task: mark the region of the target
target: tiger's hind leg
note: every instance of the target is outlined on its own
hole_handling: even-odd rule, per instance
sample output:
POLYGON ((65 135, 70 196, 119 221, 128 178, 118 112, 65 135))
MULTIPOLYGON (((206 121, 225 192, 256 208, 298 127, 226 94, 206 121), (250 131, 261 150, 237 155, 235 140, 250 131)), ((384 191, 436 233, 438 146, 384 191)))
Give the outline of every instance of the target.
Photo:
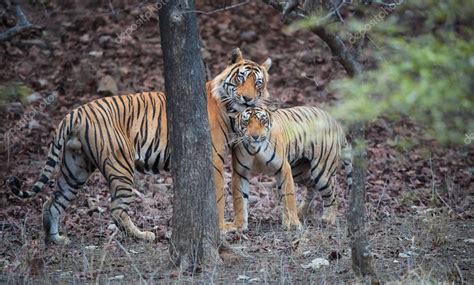
POLYGON ((329 178, 323 176, 315 185, 313 181, 313 183, 307 186, 306 195, 300 206, 298 210, 298 214, 299 218, 303 220, 308 219, 313 211, 311 204, 315 198, 317 192, 320 192, 323 202, 323 211, 321 219, 322 223, 325 224, 334 225, 336 221, 337 213, 337 201, 336 196, 334 192, 334 183, 335 179, 333 175, 329 178))
MULTIPOLYGON (((113 162, 109 161, 105 170, 105 176, 108 180, 112 198, 111 213, 112 218, 117 226, 129 236, 135 238, 143 240, 152 241, 155 239, 155 234, 148 231, 142 231, 134 224, 129 215, 130 205, 135 199, 135 195, 132 190, 133 176, 133 171, 132 164, 123 160, 120 162, 113 162)), ((117 153, 116 157, 113 159, 117 159, 117 153)))
POLYGON ((317 188, 321 195, 323 202, 323 211, 322 215, 321 220, 323 224, 332 225, 336 224, 337 210, 338 206, 334 188, 335 176, 330 177, 325 179, 322 179, 322 183, 318 183, 317 188))
POLYGON ((59 234, 59 222, 61 213, 65 211, 68 206, 77 195, 79 191, 95 168, 82 151, 80 143, 76 140, 72 139, 66 146, 60 168, 60 173, 56 185, 56 190, 50 199, 44 203, 42 216, 45 233, 45 243, 63 244, 67 244, 71 241, 67 237, 59 234))
POLYGON ((318 192, 312 187, 306 187, 306 194, 303 200, 298 208, 298 217, 303 221, 308 219, 309 217, 313 212, 311 207, 310 207, 316 195, 314 195, 318 192))

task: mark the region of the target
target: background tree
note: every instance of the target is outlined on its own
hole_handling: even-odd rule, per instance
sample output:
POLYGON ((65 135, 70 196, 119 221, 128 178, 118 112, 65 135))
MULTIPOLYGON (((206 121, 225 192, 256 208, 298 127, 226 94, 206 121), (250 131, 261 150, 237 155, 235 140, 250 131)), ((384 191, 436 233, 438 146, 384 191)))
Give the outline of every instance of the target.
MULTIPOLYGON (((358 78, 362 75, 362 65, 357 61, 358 49, 353 52, 349 51, 345 44, 338 34, 332 31, 327 25, 337 19, 342 18, 339 11, 345 1, 335 1, 313 0, 300 1, 296 0, 284 2, 268 0, 263 1, 280 11, 285 15, 286 19, 292 21, 297 20, 296 24, 309 29, 320 37, 329 47, 334 57, 344 68, 349 76, 358 78)), ((365 146, 364 142, 365 138, 365 129, 364 124, 360 122, 351 126, 350 131, 354 146, 353 159, 353 183, 350 198, 348 216, 348 230, 351 240, 352 267, 356 275, 361 276, 375 276, 371 261, 371 255, 364 222, 365 218, 366 174, 367 163, 365 146)))
POLYGON ((183 268, 191 268, 194 272, 199 265, 207 265, 219 260, 217 249, 219 242, 219 235, 213 179, 213 168, 211 160, 211 144, 207 113, 204 67, 200 52, 200 43, 195 13, 195 1, 176 0, 170 1, 159 11, 159 18, 164 64, 165 86, 167 97, 167 112, 172 161, 171 163, 173 183, 173 215, 172 220, 173 228, 170 249, 172 261, 183 268))

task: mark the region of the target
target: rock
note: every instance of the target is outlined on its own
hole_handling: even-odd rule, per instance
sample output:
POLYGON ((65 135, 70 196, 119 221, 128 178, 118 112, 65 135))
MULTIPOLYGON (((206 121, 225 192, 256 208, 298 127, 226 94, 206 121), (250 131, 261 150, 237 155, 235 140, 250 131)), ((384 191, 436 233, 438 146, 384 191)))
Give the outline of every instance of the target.
POLYGON ((94 57, 99 58, 103 56, 103 51, 92 51, 88 53, 90 54, 89 55, 94 57))
POLYGON ((465 239, 464 242, 468 244, 474 244, 474 238, 469 238, 471 239, 465 239))
POLYGON ((405 251, 407 252, 403 252, 399 253, 398 257, 403 258, 407 258, 419 255, 417 253, 410 251, 405 251))
POLYGON ((23 62, 21 63, 20 63, 17 69, 17 72, 21 75, 26 77, 27 76, 32 72, 33 68, 33 66, 28 62, 23 62))
POLYGON ((111 231, 115 231, 117 228, 117 226, 113 223, 108 225, 107 229, 111 231))
POLYGON ((102 46, 104 46, 112 39, 111 36, 107 35, 103 35, 99 37, 99 44, 102 46))
POLYGON ((39 101, 43 99, 39 94, 40 93, 35 92, 25 98, 25 101, 29 104, 31 104, 39 101))
POLYGON ((323 258, 315 258, 309 263, 305 265, 301 265, 302 268, 307 269, 314 269, 312 270, 318 269, 322 266, 329 266, 329 261, 323 258))
POLYGON ((124 275, 119 275, 112 277, 108 278, 109 281, 120 280, 124 279, 124 275))
POLYGON ((80 41, 83 43, 88 43, 90 41, 90 37, 89 34, 84 34, 84 35, 80 37, 80 41))
POLYGON ((44 87, 48 85, 48 81, 45 79, 39 79, 38 82, 41 87, 44 87))
POLYGON ((237 279, 235 279, 239 281, 242 280, 248 280, 251 278, 249 276, 243 275, 238 275, 237 279))
POLYGON ((9 103, 7 107, 7 111, 12 113, 16 115, 17 116, 22 116, 24 112, 24 108, 22 104, 23 103, 17 102, 11 102, 13 103, 9 103))
POLYGON ((152 190, 156 191, 157 192, 167 192, 170 190, 168 190, 170 185, 164 184, 153 184, 152 186, 152 190))
POLYGON ((240 39, 243 41, 252 42, 256 41, 258 37, 256 32, 252 30, 248 31, 246 31, 241 33, 240 35, 240 39))
POLYGON ((118 93, 118 89, 117 85, 115 81, 110 75, 105 75, 107 76, 102 77, 98 85, 97 91, 100 95, 105 96, 110 96, 114 95, 118 93))
POLYGON ((37 120, 33 119, 28 122, 28 129, 31 130, 36 130, 41 128, 41 126, 37 120))

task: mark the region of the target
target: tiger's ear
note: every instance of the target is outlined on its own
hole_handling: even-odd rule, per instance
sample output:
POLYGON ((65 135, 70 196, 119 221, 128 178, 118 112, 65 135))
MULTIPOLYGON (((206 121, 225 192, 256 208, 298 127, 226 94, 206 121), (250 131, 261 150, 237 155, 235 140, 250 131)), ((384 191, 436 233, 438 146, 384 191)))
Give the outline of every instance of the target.
POLYGON ((272 61, 271 58, 268 58, 264 61, 266 62, 264 62, 260 65, 268 71, 266 72, 268 72, 272 65, 272 61))
POLYGON ((232 50, 230 58, 230 64, 234 64, 239 62, 243 60, 243 56, 241 51, 240 48, 237 47, 232 50))

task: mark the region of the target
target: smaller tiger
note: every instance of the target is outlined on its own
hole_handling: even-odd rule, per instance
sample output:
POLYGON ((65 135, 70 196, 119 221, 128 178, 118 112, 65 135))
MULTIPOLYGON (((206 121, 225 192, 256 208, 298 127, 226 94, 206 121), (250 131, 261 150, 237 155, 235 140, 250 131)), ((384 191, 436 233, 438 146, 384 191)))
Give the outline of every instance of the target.
POLYGON ((301 229, 301 224, 299 218, 303 219, 307 217, 310 212, 310 205, 316 193, 320 191, 323 201, 323 209, 322 222, 329 224, 335 224, 337 205, 336 196, 334 192, 335 173, 342 158, 347 178, 348 189, 352 184, 352 151, 340 124, 326 112, 316 107, 296 107, 271 111, 263 107, 249 107, 235 116, 235 130, 239 136, 232 152, 233 169, 232 180, 232 190, 234 202, 235 226, 237 230, 247 230, 248 224, 249 174, 254 173, 260 173, 276 176, 277 187, 281 192, 284 204, 283 219, 283 226, 287 229, 301 229), (294 181, 307 187, 306 197, 297 211, 296 208, 294 181))

